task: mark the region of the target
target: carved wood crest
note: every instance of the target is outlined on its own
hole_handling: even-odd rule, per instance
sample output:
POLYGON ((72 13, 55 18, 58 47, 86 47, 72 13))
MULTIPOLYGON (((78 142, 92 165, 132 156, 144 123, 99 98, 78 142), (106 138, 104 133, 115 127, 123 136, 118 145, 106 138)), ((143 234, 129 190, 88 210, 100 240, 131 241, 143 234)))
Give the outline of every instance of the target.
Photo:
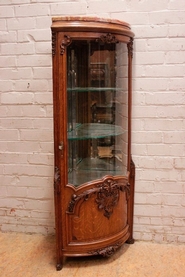
POLYGON ((100 36, 100 38, 96 40, 99 41, 100 41, 100 42, 109 44, 114 43, 118 43, 119 42, 117 38, 113 35, 110 33, 108 33, 105 35, 100 36))
POLYGON ((97 197, 96 197, 95 201, 97 204, 98 209, 103 211, 105 217, 109 219, 112 213, 114 208, 117 204, 119 200, 119 197, 120 191, 125 192, 127 201, 130 194, 130 187, 129 183, 123 182, 119 182, 111 178, 109 178, 98 184, 94 188, 87 190, 82 193, 77 195, 75 194, 72 195, 71 200, 69 203, 68 208, 68 212, 70 213, 74 213, 75 207, 80 200, 83 202, 88 200, 91 196, 91 195, 96 194, 97 197))

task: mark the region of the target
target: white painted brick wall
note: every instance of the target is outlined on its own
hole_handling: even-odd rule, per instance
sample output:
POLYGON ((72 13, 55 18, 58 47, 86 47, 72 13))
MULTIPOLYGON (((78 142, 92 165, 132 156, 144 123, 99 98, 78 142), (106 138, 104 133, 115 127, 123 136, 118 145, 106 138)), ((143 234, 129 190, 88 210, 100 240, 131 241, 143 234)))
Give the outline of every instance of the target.
POLYGON ((50 28, 52 15, 87 15, 119 19, 130 23, 135 34, 133 77, 133 141, 132 152, 136 167, 136 182, 134 228, 134 239, 184 243, 185 241, 185 114, 185 0, 145 0, 141 1, 119 0, 15 0, 1 0, 0 7, 0 114, 0 228, 3 231, 34 232, 46 234, 54 232, 53 175, 53 136, 52 132, 53 124, 52 119, 53 111, 52 106, 51 35, 50 28))

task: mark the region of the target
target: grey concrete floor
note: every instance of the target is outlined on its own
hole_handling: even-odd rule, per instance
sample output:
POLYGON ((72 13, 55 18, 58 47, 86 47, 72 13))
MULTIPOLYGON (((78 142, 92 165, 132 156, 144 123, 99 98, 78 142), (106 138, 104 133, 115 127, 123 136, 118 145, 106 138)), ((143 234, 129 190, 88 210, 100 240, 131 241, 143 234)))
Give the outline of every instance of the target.
POLYGON ((56 277, 60 276, 71 277, 142 277, 154 277, 158 276, 163 277, 185 277, 185 244, 178 245, 170 244, 163 244, 148 242, 137 241, 132 245, 125 244, 110 258, 94 257, 72 258, 68 258, 65 263, 62 271, 56 271, 55 266, 56 259, 55 252, 55 237, 53 236, 31 235, 19 233, 0 233, 0 277, 56 277))

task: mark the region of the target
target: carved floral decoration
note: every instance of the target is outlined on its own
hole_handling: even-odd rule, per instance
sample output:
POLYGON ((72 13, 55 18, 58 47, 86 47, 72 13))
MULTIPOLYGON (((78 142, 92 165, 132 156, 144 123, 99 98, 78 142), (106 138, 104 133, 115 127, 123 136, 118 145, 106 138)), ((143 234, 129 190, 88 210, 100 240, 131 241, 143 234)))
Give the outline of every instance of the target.
POLYGON ((116 182, 109 179, 104 183, 104 184, 100 186, 99 192, 97 193, 97 197, 96 202, 98 205, 98 209, 104 211, 104 216, 108 218, 109 218, 112 213, 113 213, 113 209, 116 205, 118 203, 119 197, 119 189, 120 189, 116 182))
POLYGON ((119 200, 119 197, 120 191, 125 192, 127 200, 130 194, 130 187, 129 183, 116 181, 111 178, 107 178, 109 179, 104 180, 104 182, 97 184, 97 186, 91 189, 87 190, 80 194, 79 195, 73 194, 68 206, 68 212, 70 213, 74 213, 75 207, 79 201, 83 202, 88 200, 91 196, 91 195, 96 194, 97 196, 95 200, 97 204, 98 208, 98 209, 103 211, 105 217, 109 219, 112 213, 114 208, 117 204, 119 200))

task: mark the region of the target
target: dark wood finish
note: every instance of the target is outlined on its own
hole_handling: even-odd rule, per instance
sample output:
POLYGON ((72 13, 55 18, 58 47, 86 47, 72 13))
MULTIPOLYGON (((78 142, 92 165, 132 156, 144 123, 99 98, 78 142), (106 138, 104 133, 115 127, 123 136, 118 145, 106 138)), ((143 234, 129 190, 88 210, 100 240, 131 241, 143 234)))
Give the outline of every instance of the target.
MULTIPOLYGON (((70 256, 77 256, 102 255, 108 257, 114 253, 124 242, 133 243, 133 213, 134 197, 135 167, 131 157, 131 117, 132 95, 132 76, 133 34, 128 23, 115 20, 81 17, 60 17, 53 18, 52 29, 53 82, 54 133, 55 172, 54 183, 55 214, 56 230, 56 236, 57 270, 61 270, 64 262, 64 258, 70 256), (121 42, 127 44, 128 48, 128 150, 127 174, 124 176, 115 176, 107 175, 100 179, 88 182, 76 187, 68 183, 68 152, 67 127, 67 50, 75 39, 79 41, 87 40, 94 41, 101 41, 101 43, 114 44, 121 42)), ((79 77, 84 86, 87 86, 86 82, 89 74, 84 70, 79 77)), ((79 118, 81 110, 86 113, 91 109, 91 106, 83 107, 79 97, 79 118)), ((86 143, 82 142, 83 157, 88 147, 86 143)), ((87 51, 84 48, 84 60, 80 61, 87 63, 85 56, 87 51)), ((87 97, 83 92, 80 97, 87 97)))

